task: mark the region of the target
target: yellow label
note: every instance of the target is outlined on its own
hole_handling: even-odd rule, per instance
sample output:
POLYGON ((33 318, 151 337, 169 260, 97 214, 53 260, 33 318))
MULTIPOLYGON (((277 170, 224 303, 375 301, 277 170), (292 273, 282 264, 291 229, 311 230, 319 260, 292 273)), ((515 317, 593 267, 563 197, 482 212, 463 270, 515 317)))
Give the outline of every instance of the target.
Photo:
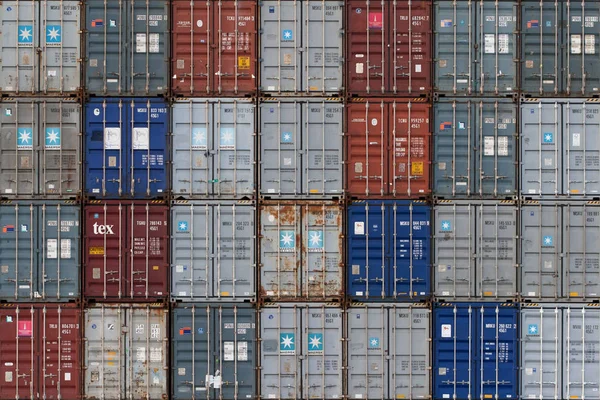
POLYGON ((230 295, 229 292, 221 292, 221 296, 229 296, 230 295))
POLYGON ((578 292, 570 292, 570 296, 573 297, 577 297, 579 296, 578 292))
POLYGON ((395 397, 398 399, 404 399, 407 397, 403 394, 399 394, 395 397))
POLYGON ((90 255, 104 255, 104 248, 102 247, 90 247, 89 252, 90 255))
POLYGON ((310 189, 309 192, 312 193, 319 193, 319 190, 317 189, 310 189))
POLYGON ((493 296, 493 293, 489 291, 487 291, 482 293, 484 294, 482 295, 487 296, 493 296))
POLYGON ((411 175, 423 175, 424 171, 424 163, 422 162, 413 162, 411 165, 411 175))
POLYGON ((579 194, 579 190, 575 189, 574 189, 570 191, 572 192, 571 193, 575 194, 579 194))
POLYGON ((159 270, 159 266, 153 266, 153 270, 158 271, 159 270))
POLYGON ((490 394, 485 394, 484 397, 484 398, 488 399, 486 398, 492 398, 494 397, 490 394))
POLYGON ((250 69, 250 57, 246 56, 238 56, 238 69, 242 69, 247 70, 245 69, 250 69))

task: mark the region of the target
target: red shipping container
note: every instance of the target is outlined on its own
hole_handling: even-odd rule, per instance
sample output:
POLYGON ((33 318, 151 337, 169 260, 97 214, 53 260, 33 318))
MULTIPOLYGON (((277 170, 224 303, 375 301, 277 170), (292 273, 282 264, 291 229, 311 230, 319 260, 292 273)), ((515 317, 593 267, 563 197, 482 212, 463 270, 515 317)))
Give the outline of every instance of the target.
POLYGON ((71 304, 25 304, 3 304, 0 310, 0 399, 24 399, 43 398, 48 400, 57 399, 82 399, 80 373, 82 369, 81 362, 81 312, 78 306, 71 304))
POLYGON ((246 0, 242 1, 227 0, 223 1, 172 1, 173 26, 172 41, 172 86, 175 95, 190 96, 221 96, 225 95, 246 96, 255 95, 257 88, 257 5, 256 0, 246 0))
POLYGON ((394 101, 380 98, 352 102, 347 105, 347 136, 346 189, 349 196, 363 198, 412 198, 423 197, 431 192, 430 181, 430 167, 431 163, 430 146, 431 134, 430 115, 431 105, 419 98, 411 100, 394 101))
POLYGON ((161 301, 167 297, 169 268, 168 251, 168 208, 164 203, 139 201, 132 202, 107 201, 85 206, 84 211, 84 297, 88 300, 101 300, 161 301))
POLYGON ((366 95, 383 96, 389 95, 402 96, 427 96, 431 89, 432 61, 432 7, 430 1, 420 0, 392 2, 392 1, 347 0, 347 27, 349 36, 347 42, 347 83, 348 91, 351 96, 362 96, 366 95))

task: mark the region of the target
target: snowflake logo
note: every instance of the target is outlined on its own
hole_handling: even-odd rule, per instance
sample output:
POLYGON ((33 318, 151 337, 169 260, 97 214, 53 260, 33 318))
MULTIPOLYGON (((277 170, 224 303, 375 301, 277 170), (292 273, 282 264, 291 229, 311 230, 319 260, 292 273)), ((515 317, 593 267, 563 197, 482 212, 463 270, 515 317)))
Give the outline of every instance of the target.
POLYGON ((61 135, 60 128, 46 128, 46 130, 45 145, 47 149, 60 149, 61 143, 61 135))
POLYGON ((369 337, 369 348, 378 348, 379 346, 379 338, 375 337, 371 337, 370 339, 369 337))
POLYGON ((282 132, 281 135, 281 142, 284 143, 292 143, 293 141, 293 136, 291 132, 282 132))
POLYGON ((61 32, 61 26, 59 25, 49 25, 51 26, 47 26, 46 41, 48 43, 60 43, 62 39, 60 38, 62 37, 61 32))
POLYGON ((283 249, 288 249, 286 250, 293 249, 295 246, 295 232, 293 231, 281 231, 280 234, 280 248, 283 249))
POLYGON ((19 149, 31 149, 32 147, 32 129, 30 128, 23 128, 18 130, 17 147, 19 149))
POLYGON ((543 245, 546 246, 552 246, 553 244, 553 237, 551 236, 544 236, 543 239, 543 245))
POLYGON ((323 351, 323 334, 321 333, 313 333, 308 335, 309 345, 309 351, 323 351))
POLYGON ((444 231, 451 231, 451 222, 446 220, 443 220, 441 223, 441 230, 444 231))
POLYGON ((543 143, 553 143, 553 133, 552 133, 546 132, 548 133, 544 133, 543 143))
POLYGON ((531 335, 537 335, 538 333, 538 326, 535 324, 532 324, 528 325, 528 334, 531 335))
POLYGON ((292 30, 283 30, 282 35, 284 41, 289 41, 293 40, 293 34, 292 30))
POLYGON ((178 225, 178 231, 181 232, 187 232, 188 230, 188 223, 185 221, 179 221, 177 227, 178 225))
POLYGON ((281 333, 280 336, 280 351, 291 352, 295 351, 295 346, 294 333, 281 333))
POLYGON ((33 41, 33 36, 32 34, 33 30, 32 25, 21 25, 18 27, 19 33, 18 43, 31 44, 33 41))
POLYGON ((223 128, 221 129, 220 138, 220 147, 222 148, 229 149, 233 149, 235 146, 235 136, 233 128, 223 128))
POLYGON ((206 129, 204 128, 194 128, 192 134, 192 149, 206 149, 207 147, 207 140, 206 129))
POLYGON ((322 249, 323 247, 323 231, 309 231, 309 249, 322 249))

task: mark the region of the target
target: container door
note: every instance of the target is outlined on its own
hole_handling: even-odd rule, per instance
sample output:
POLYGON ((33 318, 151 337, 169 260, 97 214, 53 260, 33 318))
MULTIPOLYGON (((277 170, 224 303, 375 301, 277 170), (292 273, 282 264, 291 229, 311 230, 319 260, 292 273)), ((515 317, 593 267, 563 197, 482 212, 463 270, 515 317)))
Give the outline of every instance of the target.
MULTIPOLYGON (((30 197, 37 193, 38 187, 38 176, 40 169, 35 151, 40 145, 39 141, 38 104, 32 100, 18 101, 10 103, 3 103, 3 111, 0 116, 0 195, 8 197, 30 197)), ((4 41, 6 36, 2 35, 4 41)))
POLYGON ((598 309, 584 306, 586 308, 568 308, 563 311, 563 329, 567 338, 562 347, 562 361, 561 365, 563 372, 563 398, 593 398, 598 397, 598 378, 599 374, 598 365, 600 345, 600 317, 598 309))
POLYGON ((74 300, 79 298, 80 290, 80 278, 81 274, 80 253, 81 232, 80 225, 80 209, 77 205, 49 204, 44 204, 38 212, 40 220, 36 222, 36 230, 41 236, 37 248, 41 249, 37 277, 37 293, 46 301, 74 300))
POLYGON ((436 296, 455 298, 456 297, 470 297, 475 295, 475 278, 476 261, 474 257, 476 251, 474 242, 475 232, 475 219, 477 210, 474 205, 459 206, 455 205, 438 206, 434 209, 435 215, 435 232, 434 241, 435 249, 434 253, 435 289, 436 296))
POLYGON ((86 2, 86 52, 87 60, 85 73, 86 77, 86 87, 92 93, 107 95, 124 95, 128 89, 127 78, 130 74, 127 68, 127 45, 130 23, 126 14, 126 9, 121 2, 108 2, 101 0, 91 0, 86 2))
POLYGON ((563 232, 563 209, 557 205, 542 205, 536 204, 528 205, 524 204, 521 209, 521 259, 520 263, 522 287, 521 291, 523 296, 540 299, 544 298, 557 299, 563 296, 562 291, 563 272, 562 261, 563 252, 562 248, 563 232))
POLYGON ((564 366, 561 362, 562 352, 569 348, 568 344, 563 346, 564 334, 568 334, 571 329, 563 333, 563 311, 555 307, 548 306, 541 308, 523 308, 520 313, 521 325, 520 329, 521 333, 521 374, 520 378, 522 398, 564 398, 562 394, 564 366))
POLYGON ((359 202, 349 206, 348 214, 348 231, 349 237, 348 246, 350 250, 348 264, 348 290, 353 298, 363 299, 376 298, 384 298, 390 294, 387 290, 387 275, 385 260, 387 248, 386 231, 386 208, 384 203, 367 202, 363 203, 359 202))
POLYGON ((302 350, 300 337, 302 331, 301 324, 301 309, 295 306, 282 308, 278 307, 265 307, 260 310, 261 325, 260 338, 261 347, 260 358, 261 367, 260 369, 261 395, 265 398, 288 399, 296 399, 301 398, 301 382, 302 376, 300 355, 302 350))
POLYGON ((386 289, 387 295, 396 298, 415 298, 429 295, 431 291, 430 286, 430 256, 431 248, 430 211, 429 206, 420 206, 411 204, 407 206, 394 203, 388 210, 386 218, 390 218, 386 224, 391 231, 386 232, 390 242, 388 253, 391 261, 387 266, 389 273, 388 283, 390 287, 386 289))
POLYGON ((81 76, 80 72, 81 52, 80 2, 76 0, 51 0, 42 3, 39 29, 41 54, 40 90, 44 93, 53 92, 74 92, 79 90, 81 76))
POLYGON ((562 168, 562 131, 563 123, 561 105, 556 102, 524 103, 521 107, 521 194, 526 197, 530 197, 563 194, 562 168))
POLYGON ((38 90, 39 78, 39 70, 37 50, 40 46, 38 21, 39 15, 39 2, 23 2, 13 0, 11 1, 4 1, 0 16, 3 22, 1 43, 2 47, 2 57, 0 91, 5 92, 13 92, 17 94, 33 94, 38 90))
POLYGON ((301 2, 283 2, 276 0, 265 0, 260 3, 261 27, 261 81, 260 85, 262 91, 273 92, 297 92, 302 91, 301 69, 302 25, 302 13, 301 2))
POLYGON ((36 251, 38 238, 41 233, 37 228, 38 209, 32 205, 22 203, 11 205, 3 205, 0 209, 0 298, 9 301, 23 301, 32 300, 39 295, 37 291, 37 271, 38 263, 36 251))
POLYGON ((352 196, 368 196, 372 194, 378 197, 388 193, 388 172, 387 167, 388 135, 389 107, 382 102, 348 104, 348 122, 347 153, 348 157, 347 166, 347 175, 348 185, 347 189, 352 196))

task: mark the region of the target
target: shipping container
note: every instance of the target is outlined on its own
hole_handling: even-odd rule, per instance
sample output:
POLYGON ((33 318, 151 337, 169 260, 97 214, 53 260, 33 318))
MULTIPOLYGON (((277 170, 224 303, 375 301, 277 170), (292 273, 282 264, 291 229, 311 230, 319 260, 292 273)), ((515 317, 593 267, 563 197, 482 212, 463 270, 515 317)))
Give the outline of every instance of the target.
POLYGON ((435 196, 439 198, 481 197, 506 198, 514 198, 517 193, 517 128, 518 108, 511 100, 501 99, 489 99, 476 101, 455 99, 444 99, 434 104, 434 129, 433 140, 434 154, 433 191, 435 196))
POLYGON ((520 313, 521 326, 520 328, 521 336, 520 357, 521 361, 520 375, 522 399, 544 398, 565 399, 600 399, 598 388, 600 384, 598 361, 600 357, 600 311, 597 303, 587 304, 523 303, 520 313))
POLYGON ((370 301, 377 300, 397 300, 406 301, 423 299, 431 294, 431 231, 430 227, 431 209, 425 201, 371 201, 353 201, 348 207, 348 237, 347 286, 347 295, 354 299, 370 301))
POLYGON ((295 98, 291 99, 267 100, 259 104, 260 114, 260 168, 261 196, 269 198, 327 197, 332 198, 343 196, 343 103, 334 99, 309 99, 295 98))
POLYGON ((84 334, 84 398, 91 400, 118 400, 126 398, 133 399, 160 400, 167 399, 169 394, 168 383, 169 367, 169 334, 168 329, 169 311, 158 305, 144 304, 114 304, 85 308, 84 334))
POLYGON ((431 399, 430 368, 431 345, 430 320, 431 311, 426 305, 417 303, 412 305, 388 303, 379 304, 352 303, 346 312, 347 346, 348 398, 361 399, 431 399))
POLYGON ((518 337, 519 311, 516 305, 508 303, 435 303, 433 311, 434 326, 433 341, 433 399, 517 399, 519 395, 518 373, 519 369, 519 356, 518 337))
POLYGON ((526 96, 577 96, 600 95, 600 72, 597 67, 600 39, 600 5, 595 1, 554 1, 522 0, 521 4, 522 90, 526 96))
POLYGON ((258 399, 256 386, 257 380, 257 344, 256 337, 257 311, 249 305, 223 305, 192 303, 190 304, 179 304, 172 310, 171 340, 172 350, 171 368, 172 390, 172 399, 192 400, 199 399, 258 399))
POLYGON ((344 397, 343 376, 343 311, 338 304, 298 303, 287 305, 268 303, 259 310, 260 318, 259 340, 260 346, 260 382, 261 398, 268 399, 340 399, 344 397))
POLYGON ((80 253, 80 207, 73 202, 41 201, 9 201, 0 203, 0 226, 2 230, 0 234, 0 301, 24 302, 76 301, 80 298, 80 272, 81 268, 80 253))
POLYGON ((435 227, 433 239, 434 253, 434 277, 435 285, 434 292, 437 297, 447 300, 484 300, 513 299, 518 296, 518 233, 517 229, 519 209, 516 203, 511 201, 493 201, 443 201, 436 203, 433 210, 435 227))
POLYGON ((81 363, 82 352, 81 345, 81 311, 78 306, 65 304, 3 304, 0 308, 0 374, 3 378, 0 387, 0 399, 37 399, 41 398, 49 400, 72 399, 82 399, 81 375, 83 369, 81 363))
POLYGON ((85 141, 85 175, 86 195, 90 198, 150 198, 163 197, 167 195, 169 185, 167 167, 170 158, 167 143, 170 126, 168 104, 159 99, 125 98, 95 98, 86 104, 85 141))
POLYGON ((398 1, 347 0, 346 21, 348 34, 346 68, 348 92, 352 96, 418 96, 429 97, 431 89, 432 61, 432 8, 431 1, 422 0, 398 1))
POLYGON ((0 197, 12 199, 73 199, 81 195, 81 106, 76 100, 67 98, 48 98, 3 98, 2 103, 3 111, 0 116, 0 197))
POLYGON ((256 263, 255 205, 247 201, 234 202, 228 201, 206 203, 202 202, 175 201, 171 206, 171 299, 187 301, 254 301, 256 297, 255 281, 256 263))
POLYGON ((434 91, 451 95, 512 96, 518 92, 519 50, 517 43, 518 29, 517 20, 519 0, 488 1, 484 0, 462 1, 434 0, 435 12, 434 32, 435 42, 435 74, 434 91))
POLYGON ((84 286, 83 295, 87 300, 100 301, 127 301, 145 301, 164 300, 169 294, 168 284, 169 266, 168 244, 169 236, 169 211, 167 206, 159 202, 133 202, 105 201, 84 206, 84 253, 83 262, 84 286))
POLYGON ((257 0, 230 1, 172 1, 171 8, 173 21, 171 66, 172 72, 172 90, 175 95, 192 96, 251 96, 256 94, 258 73, 257 68, 257 0))
POLYGON ((85 6, 86 65, 85 70, 87 92, 92 95, 105 96, 154 96, 167 94, 169 85, 170 23, 168 18, 170 6, 168 0, 137 0, 121 1, 87 0, 85 6))
POLYGON ((430 171, 431 160, 430 151, 431 130, 430 119, 431 104, 423 103, 422 99, 391 101, 383 99, 370 99, 348 103, 347 108, 347 133, 346 190, 351 197, 370 198, 390 197, 395 198, 425 197, 431 192, 430 171))
POLYGON ((255 102, 247 99, 198 99, 176 100, 172 107, 173 142, 172 193, 175 198, 252 198, 256 195, 255 170, 255 141, 256 137, 255 118, 255 102))
POLYGON ((79 94, 81 83, 81 2, 77 0, 47 0, 43 1, 23 0, 4 1, 0 12, 1 27, 0 32, 1 36, 0 93, 12 95, 46 95, 59 96, 71 95, 75 96, 79 94))
POLYGON ((343 90, 343 78, 344 8, 344 0, 322 0, 318 1, 308 0, 283 1, 278 0, 261 0, 260 4, 260 92, 277 95, 291 94, 340 95, 343 90))
POLYGON ((521 194, 525 199, 542 198, 600 199, 600 142, 597 133, 600 128, 600 106, 595 99, 563 99, 542 100, 538 99, 524 99, 521 105, 521 149, 520 180, 521 194))
POLYGON ((344 268, 343 256, 344 252, 343 206, 335 202, 304 202, 282 201, 280 202, 263 202, 259 208, 260 217, 259 240, 260 253, 259 270, 260 296, 266 300, 289 301, 309 301, 340 300, 344 298, 344 288, 343 284, 344 268))
POLYGON ((600 297, 600 251, 597 240, 600 236, 600 201, 584 202, 551 202, 525 201, 521 209, 521 250, 520 263, 522 278, 522 296, 537 300, 565 301, 569 300, 582 301, 590 301, 600 297))

